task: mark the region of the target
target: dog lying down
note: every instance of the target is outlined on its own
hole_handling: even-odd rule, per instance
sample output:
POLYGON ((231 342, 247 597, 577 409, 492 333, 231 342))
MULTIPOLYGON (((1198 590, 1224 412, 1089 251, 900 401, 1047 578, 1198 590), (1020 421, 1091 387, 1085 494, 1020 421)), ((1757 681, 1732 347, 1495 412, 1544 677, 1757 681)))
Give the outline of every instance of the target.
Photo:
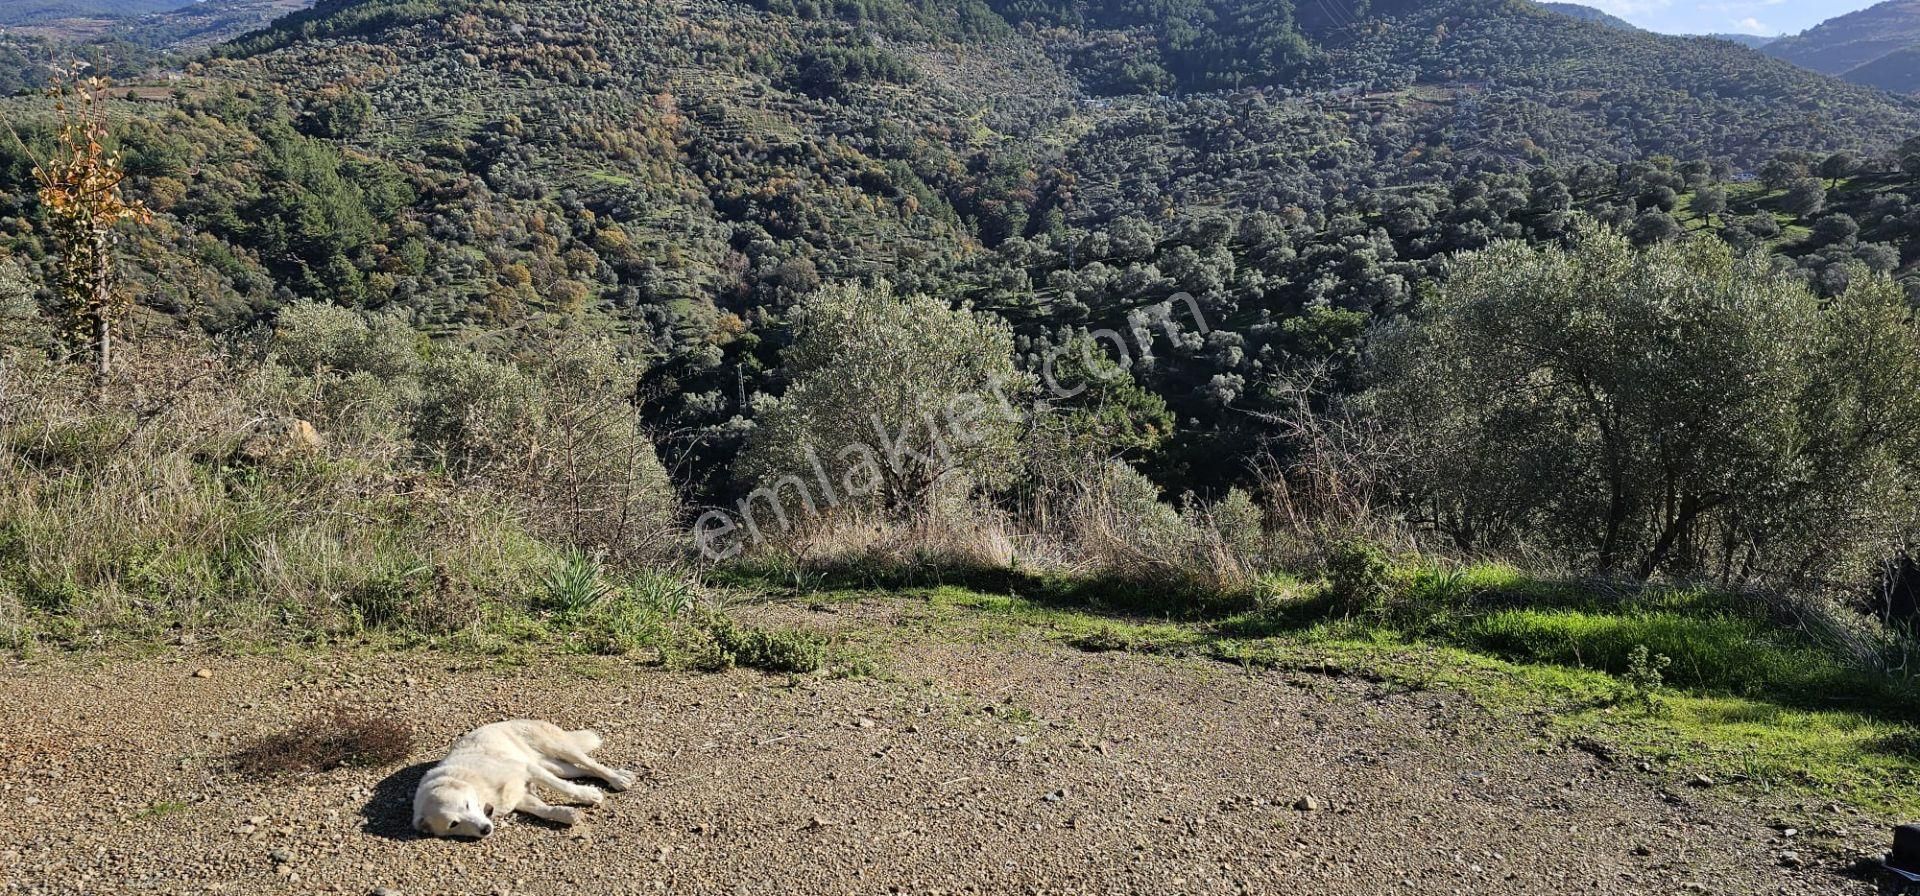
POLYGON ((446 758, 426 773, 414 796, 413 823, 417 831, 430 836, 480 838, 492 833, 495 813, 519 811, 568 826, 579 821, 581 809, 548 805, 534 793, 535 784, 580 803, 596 805, 604 798, 601 790, 565 779, 597 777, 615 792, 627 790, 635 780, 632 773, 608 767, 588 755, 602 743, 593 730, 566 731, 553 724, 535 720, 514 720, 483 726, 455 740, 446 758))

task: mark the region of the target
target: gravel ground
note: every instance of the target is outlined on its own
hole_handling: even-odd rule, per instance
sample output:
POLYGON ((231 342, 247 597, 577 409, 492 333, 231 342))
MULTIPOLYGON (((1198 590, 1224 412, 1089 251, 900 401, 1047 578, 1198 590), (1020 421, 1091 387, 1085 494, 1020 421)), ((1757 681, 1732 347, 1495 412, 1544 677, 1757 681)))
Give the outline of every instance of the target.
POLYGON ((669 672, 617 661, 561 659, 516 669, 426 653, 260 658, 207 657, 182 650, 137 660, 42 659, 0 671, 0 892, 531 894, 591 893, 860 894, 904 893, 1727 894, 1871 893, 1874 889, 1798 852, 1753 809, 1716 792, 1668 791, 1654 778, 1548 742, 1446 693, 1387 693, 1362 681, 1291 674, 1254 675, 1207 661, 1091 654, 1015 637, 987 644, 903 643, 891 649, 885 680, 669 672), (609 762, 641 771, 645 779, 570 830, 519 817, 479 843, 419 839, 408 829, 410 791, 427 764, 461 731, 522 715, 600 730, 609 762), (235 743, 345 698, 405 715, 420 738, 412 765, 267 781, 242 780, 224 769, 235 743))

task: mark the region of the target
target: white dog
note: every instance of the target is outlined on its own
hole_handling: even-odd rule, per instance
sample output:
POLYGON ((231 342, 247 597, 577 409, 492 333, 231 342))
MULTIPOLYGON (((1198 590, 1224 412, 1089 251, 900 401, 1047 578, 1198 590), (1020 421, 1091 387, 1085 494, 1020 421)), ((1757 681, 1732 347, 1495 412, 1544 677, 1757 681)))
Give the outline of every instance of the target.
POLYGON ((563 779, 597 776, 616 792, 628 789, 635 779, 632 773, 607 767, 587 754, 601 745, 601 738, 591 730, 567 731, 545 721, 517 720, 485 725, 455 740, 446 758, 426 773, 414 797, 413 824, 417 831, 437 837, 484 837, 492 832, 495 811, 519 811, 562 824, 574 824, 579 818, 580 809, 550 806, 535 795, 531 786, 536 783, 583 804, 597 805, 603 797, 601 790, 563 779))

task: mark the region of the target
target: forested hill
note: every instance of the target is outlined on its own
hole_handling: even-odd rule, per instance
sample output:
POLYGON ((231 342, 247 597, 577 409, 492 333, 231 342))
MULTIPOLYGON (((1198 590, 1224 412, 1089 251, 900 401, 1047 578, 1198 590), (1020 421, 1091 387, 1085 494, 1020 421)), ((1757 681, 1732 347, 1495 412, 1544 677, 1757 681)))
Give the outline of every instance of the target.
POLYGON ((1902 64, 1898 55, 1920 46, 1920 0, 1889 0, 1863 10, 1831 19, 1800 35, 1782 39, 1769 45, 1764 52, 1816 71, 1846 78, 1851 81, 1907 92, 1920 90, 1920 74, 1911 73, 1911 62, 1902 64))
MULTIPOLYGON (((1277 372, 1351 353, 1368 320, 1404 310, 1448 253, 1505 238, 1558 239, 1582 211, 1655 242, 1706 227, 1788 256, 1825 289, 1863 270, 1901 271, 1916 261, 1895 147, 1920 131, 1920 104, 1815 74, 1724 42, 1624 32, 1512 0, 1378 0, 1368 5, 1270 0, 694 0, 611 4, 586 0, 332 0, 226 45, 173 80, 129 84, 122 140, 136 193, 162 214, 134 252, 145 305, 217 333, 245 332, 302 298, 397 314, 431 334, 511 353, 521 337, 554 327, 607 333, 655 362, 646 411, 677 468, 723 473, 762 395, 777 394, 786 308, 825 282, 873 279, 998 311, 1015 322, 1028 363, 1073 327, 1119 325, 1128 311, 1185 290, 1220 331, 1139 358, 1135 377, 1164 397, 1184 426, 1163 460, 1169 483, 1229 473, 1203 460, 1252 437, 1277 372), (1831 178, 1813 178, 1830 155, 1845 151, 1831 178)), ((0 146, 0 249, 40 259, 27 157, 0 146)), ((5 112, 29 141, 47 142, 44 104, 17 98, 5 112)))
POLYGON ((1574 18, 1606 25, 1620 30, 1637 31, 1641 29, 1624 20, 1589 6, 1571 3, 1541 2, 1542 7, 1574 18))
POLYGON ((0 26, 32 25, 61 20, 86 18, 99 19, 112 19, 166 12, 189 5, 195 0, 0 0, 0 26))

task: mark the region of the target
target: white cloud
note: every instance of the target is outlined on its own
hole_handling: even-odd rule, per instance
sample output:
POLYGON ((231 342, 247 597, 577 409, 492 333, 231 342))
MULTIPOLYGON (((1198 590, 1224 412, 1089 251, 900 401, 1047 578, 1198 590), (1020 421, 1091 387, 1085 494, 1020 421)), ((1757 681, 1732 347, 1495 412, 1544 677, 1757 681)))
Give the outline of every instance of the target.
POLYGON ((1748 17, 1738 21, 1735 26, 1738 31, 1742 33, 1756 35, 1769 36, 1779 33, 1774 29, 1770 28, 1754 17, 1748 17))

